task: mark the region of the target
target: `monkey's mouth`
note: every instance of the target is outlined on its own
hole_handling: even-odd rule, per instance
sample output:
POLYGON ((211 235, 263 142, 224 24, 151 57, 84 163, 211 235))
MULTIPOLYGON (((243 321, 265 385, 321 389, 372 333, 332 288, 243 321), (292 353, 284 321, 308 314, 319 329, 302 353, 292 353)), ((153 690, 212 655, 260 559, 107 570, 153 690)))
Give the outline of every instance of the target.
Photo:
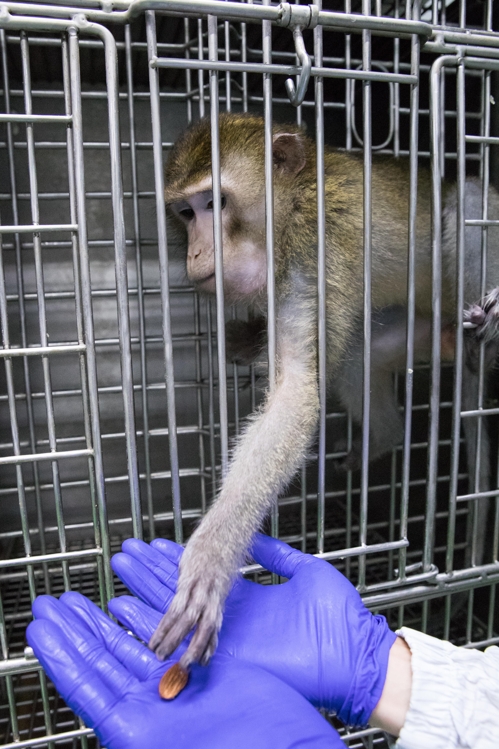
POLYGON ((202 287, 207 284, 213 281, 214 283, 215 279, 215 271, 207 276, 201 279, 197 280, 196 281, 195 283, 197 287, 202 287))

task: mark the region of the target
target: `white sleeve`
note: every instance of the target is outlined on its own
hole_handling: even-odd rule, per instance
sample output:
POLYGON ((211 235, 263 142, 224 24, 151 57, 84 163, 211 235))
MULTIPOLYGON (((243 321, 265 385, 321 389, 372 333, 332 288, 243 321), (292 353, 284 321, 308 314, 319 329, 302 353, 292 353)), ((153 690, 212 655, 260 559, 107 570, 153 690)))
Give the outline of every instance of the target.
POLYGON ((412 654, 412 690, 409 710, 398 740, 395 745, 396 749, 495 749, 499 746, 499 647, 490 647, 484 652, 461 648, 405 627, 396 633, 407 642, 412 654))

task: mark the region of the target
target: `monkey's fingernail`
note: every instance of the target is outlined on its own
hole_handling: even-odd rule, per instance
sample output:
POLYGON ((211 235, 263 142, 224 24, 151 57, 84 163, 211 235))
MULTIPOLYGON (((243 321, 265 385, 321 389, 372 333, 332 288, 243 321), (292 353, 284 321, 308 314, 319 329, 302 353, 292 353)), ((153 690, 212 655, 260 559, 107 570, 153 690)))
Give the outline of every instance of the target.
POLYGON ((167 700, 172 700, 184 689, 187 684, 189 677, 189 670, 180 665, 180 663, 176 663, 164 673, 160 681, 158 689, 161 698, 167 700))

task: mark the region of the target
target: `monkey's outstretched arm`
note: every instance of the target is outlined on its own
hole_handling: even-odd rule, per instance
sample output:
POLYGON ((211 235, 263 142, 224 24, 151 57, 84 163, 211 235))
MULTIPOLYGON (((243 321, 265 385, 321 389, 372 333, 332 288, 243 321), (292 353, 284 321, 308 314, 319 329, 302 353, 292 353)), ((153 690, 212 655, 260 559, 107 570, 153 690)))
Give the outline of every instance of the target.
POLYGON ((315 335, 316 318, 314 297, 306 294, 299 300, 293 293, 288 304, 285 299, 278 308, 278 378, 274 389, 270 392, 262 409, 251 420, 235 450, 229 471, 216 501, 190 539, 182 558, 177 592, 169 610, 151 639, 150 646, 163 659, 174 651, 191 629, 196 628, 188 649, 181 658, 181 665, 187 666, 194 662, 206 663, 216 648, 225 599, 239 567, 243 562, 252 538, 272 504, 296 471, 305 457, 316 427, 318 410, 315 335))

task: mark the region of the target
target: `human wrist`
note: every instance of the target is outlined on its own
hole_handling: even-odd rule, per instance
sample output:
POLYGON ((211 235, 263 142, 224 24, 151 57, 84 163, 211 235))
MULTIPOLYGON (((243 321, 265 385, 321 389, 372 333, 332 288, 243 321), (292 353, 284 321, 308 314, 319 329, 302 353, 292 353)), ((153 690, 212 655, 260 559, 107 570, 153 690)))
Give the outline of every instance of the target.
POLYGON ((385 616, 371 614, 362 604, 362 611, 356 622, 358 627, 356 633, 351 642, 352 653, 355 661, 352 672, 353 678, 350 684, 348 692, 337 714, 339 718, 345 725, 354 726, 366 726, 375 707, 379 701, 385 684, 390 652, 394 642, 397 638, 395 633, 389 629, 385 616))
POLYGON ((408 645, 401 637, 397 637, 390 650, 387 672, 385 682, 381 696, 371 715, 369 722, 372 726, 380 728, 395 736, 399 736, 401 730, 404 724, 409 707, 412 687, 412 680, 411 651, 408 645))

